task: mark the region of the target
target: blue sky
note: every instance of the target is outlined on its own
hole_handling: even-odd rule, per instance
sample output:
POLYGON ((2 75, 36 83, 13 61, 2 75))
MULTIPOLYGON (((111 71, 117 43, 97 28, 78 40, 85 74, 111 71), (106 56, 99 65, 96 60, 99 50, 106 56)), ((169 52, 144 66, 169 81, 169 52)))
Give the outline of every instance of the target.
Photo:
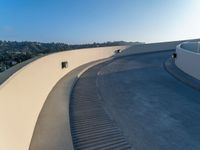
POLYGON ((200 2, 197 0, 0 0, 0 40, 13 40, 22 41, 26 40, 30 41, 53 42, 62 42, 75 44, 76 43, 84 43, 99 42, 119 40, 150 42, 155 42, 175 40, 181 39, 200 38, 200 2))

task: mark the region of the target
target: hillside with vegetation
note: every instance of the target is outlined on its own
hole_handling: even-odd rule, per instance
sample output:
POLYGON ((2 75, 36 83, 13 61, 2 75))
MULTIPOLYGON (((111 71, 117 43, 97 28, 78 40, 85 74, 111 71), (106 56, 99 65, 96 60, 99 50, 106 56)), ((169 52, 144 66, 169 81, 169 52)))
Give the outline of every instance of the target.
POLYGON ((31 58, 38 56, 56 52, 69 50, 85 48, 90 48, 101 47, 112 46, 129 45, 138 44, 142 44, 139 42, 129 42, 121 41, 109 42, 101 43, 83 44, 79 44, 73 45, 62 43, 49 43, 33 42, 23 41, 25 42, 9 41, 1 41, 0 39, 0 72, 2 72, 15 65, 31 58))

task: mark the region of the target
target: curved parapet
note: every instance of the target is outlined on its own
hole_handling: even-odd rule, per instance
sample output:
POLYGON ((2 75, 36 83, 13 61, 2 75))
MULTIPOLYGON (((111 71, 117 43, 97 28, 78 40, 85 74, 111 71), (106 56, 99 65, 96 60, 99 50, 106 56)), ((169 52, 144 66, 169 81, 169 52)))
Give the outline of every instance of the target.
POLYGON ((42 54, 41 56, 37 56, 31 59, 29 59, 25 61, 15 65, 15 66, 12 67, 7 70, 5 70, 5 71, 0 73, 0 85, 4 82, 16 72, 28 64, 43 56, 42 54))
POLYGON ((176 52, 177 56, 175 60, 175 63, 177 67, 186 73, 195 78, 199 80, 200 80, 200 71, 199 67, 200 61, 200 43, 196 42, 186 42, 179 44, 176 48, 176 52))
POLYGON ((79 66, 87 63, 93 61, 105 58, 110 57, 115 54, 115 51, 120 49, 122 50, 126 48, 126 46, 115 46, 117 47, 112 47, 96 48, 76 50, 56 53, 49 55, 45 56, 30 63, 19 70, 10 77, 4 83, 0 85, 0 117, 1 121, 0 126, 0 149, 5 150, 28 150, 34 129, 38 116, 49 93, 57 82, 65 75, 71 71, 79 66))

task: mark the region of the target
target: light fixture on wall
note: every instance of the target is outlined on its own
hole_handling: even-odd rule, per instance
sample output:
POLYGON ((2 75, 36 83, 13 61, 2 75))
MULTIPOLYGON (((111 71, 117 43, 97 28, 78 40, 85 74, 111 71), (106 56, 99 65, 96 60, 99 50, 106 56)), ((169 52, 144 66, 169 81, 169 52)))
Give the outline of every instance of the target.
POLYGON ((63 61, 62 63, 61 61, 61 68, 63 69, 68 67, 68 62, 67 61, 63 61))
POLYGON ((114 53, 116 54, 121 52, 121 50, 119 49, 117 50, 115 50, 114 53))
POLYGON ((175 53, 173 53, 172 56, 173 59, 176 59, 177 58, 177 54, 175 53))

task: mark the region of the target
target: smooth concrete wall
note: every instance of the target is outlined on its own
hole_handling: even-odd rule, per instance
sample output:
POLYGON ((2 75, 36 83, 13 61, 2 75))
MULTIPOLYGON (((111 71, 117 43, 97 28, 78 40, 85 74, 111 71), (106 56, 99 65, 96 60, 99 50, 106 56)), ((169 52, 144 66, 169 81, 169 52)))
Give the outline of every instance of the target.
MULTIPOLYGON (((199 69, 200 61, 200 53, 194 52, 190 50, 184 49, 183 49, 181 45, 182 44, 178 45, 176 49, 177 57, 175 61, 176 66, 183 71, 193 77, 199 80, 200 80, 200 67, 199 69)), ((190 42, 189 47, 191 47, 191 43, 190 42)), ((184 46, 185 48, 185 43, 184 46)), ((194 46, 195 48, 195 45, 194 46)))
POLYGON ((115 47, 109 47, 99 48, 83 49, 56 53, 48 55, 36 60, 22 68, 15 73, 0 86, 0 121, 1 119, 0 128, 0 150, 28 150, 34 129, 38 116, 49 93, 56 83, 60 79, 66 74, 77 67, 83 64, 93 61, 109 57, 113 55, 115 50, 120 49, 125 49, 127 46, 119 46, 115 47), (68 61, 68 67, 64 69, 61 68, 61 61, 68 61))
MULTIPOLYGON (((146 44, 134 45, 129 48, 125 51, 121 52, 123 53, 118 54, 118 56, 131 55, 131 54, 144 53, 158 51, 173 50, 173 49, 175 50, 177 45, 185 41, 187 41, 185 40, 183 41, 178 41, 166 42, 154 43, 146 44)), ((197 41, 200 39, 193 39, 191 40, 187 40, 188 41, 197 41)))
POLYGON ((44 55, 39 55, 41 56, 37 56, 31 59, 29 59, 25 61, 15 65, 15 66, 12 67, 8 69, 3 72, 0 73, 0 85, 4 82, 11 76, 16 72, 28 64, 39 58, 43 56, 44 55))

